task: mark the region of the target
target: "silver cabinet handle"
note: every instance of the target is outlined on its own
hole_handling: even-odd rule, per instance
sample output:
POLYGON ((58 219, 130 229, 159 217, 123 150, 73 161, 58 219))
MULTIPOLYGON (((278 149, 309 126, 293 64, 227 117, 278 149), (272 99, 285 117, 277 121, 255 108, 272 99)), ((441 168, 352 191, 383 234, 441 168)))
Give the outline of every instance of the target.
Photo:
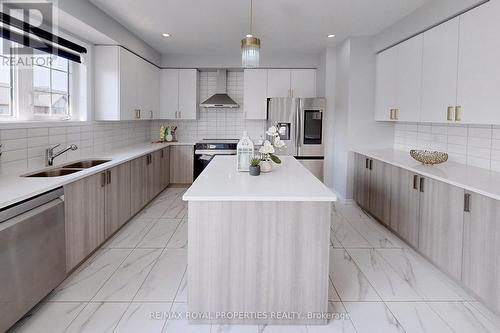
POLYGON ((467 193, 464 196, 464 212, 471 212, 471 194, 467 193))

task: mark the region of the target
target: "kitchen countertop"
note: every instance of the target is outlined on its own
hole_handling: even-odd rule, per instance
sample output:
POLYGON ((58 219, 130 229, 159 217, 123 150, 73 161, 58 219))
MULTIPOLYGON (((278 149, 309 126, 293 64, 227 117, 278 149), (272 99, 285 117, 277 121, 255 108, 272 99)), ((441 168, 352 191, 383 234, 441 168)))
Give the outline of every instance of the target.
POLYGON ((464 189, 473 192, 498 200, 500 200, 500 172, 493 171, 449 161, 439 165, 431 166, 424 165, 414 160, 409 154, 409 152, 392 149, 369 149, 356 149, 352 151, 383 162, 412 171, 425 177, 432 178, 464 189))
POLYGON ((337 200, 335 194, 329 189, 294 158, 290 156, 280 156, 282 164, 273 166, 273 171, 269 173, 263 173, 256 177, 250 176, 248 172, 236 172, 236 156, 216 156, 183 196, 183 200, 188 201, 311 201, 332 202, 337 200))
MULTIPOLYGON (((165 147, 176 145, 194 145, 194 143, 186 143, 174 142, 172 143, 146 143, 102 153, 96 154, 75 160, 76 161, 91 159, 111 159, 111 161, 66 176, 39 178, 21 177, 21 175, 32 173, 25 170, 17 175, 10 175, 0 176, 0 209, 62 186, 75 181, 100 172, 109 168, 150 153, 165 147)), ((73 161, 66 161, 58 163, 53 167, 43 169, 50 169, 73 162, 73 161)))

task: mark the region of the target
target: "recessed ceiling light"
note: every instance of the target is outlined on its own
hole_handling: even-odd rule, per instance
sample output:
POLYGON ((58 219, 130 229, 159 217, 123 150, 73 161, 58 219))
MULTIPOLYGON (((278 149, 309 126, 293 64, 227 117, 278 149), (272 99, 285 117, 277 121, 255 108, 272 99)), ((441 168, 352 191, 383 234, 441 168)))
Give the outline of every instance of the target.
POLYGON ((169 33, 163 33, 162 36, 165 37, 171 37, 171 34, 169 33))
POLYGON ((335 34, 330 34, 326 37, 330 38, 334 38, 335 36, 335 34))

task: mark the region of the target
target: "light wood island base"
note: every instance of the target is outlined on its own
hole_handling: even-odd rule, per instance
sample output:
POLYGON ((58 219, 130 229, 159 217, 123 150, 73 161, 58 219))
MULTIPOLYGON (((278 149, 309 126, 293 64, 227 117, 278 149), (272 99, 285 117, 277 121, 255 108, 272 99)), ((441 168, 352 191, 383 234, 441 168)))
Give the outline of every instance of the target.
POLYGON ((325 317, 309 317, 309 313, 323 315, 328 312, 329 258, 330 217, 332 202, 317 201, 188 201, 188 311, 191 315, 190 322, 197 324, 205 323, 216 324, 306 324, 311 325, 328 323, 325 317))

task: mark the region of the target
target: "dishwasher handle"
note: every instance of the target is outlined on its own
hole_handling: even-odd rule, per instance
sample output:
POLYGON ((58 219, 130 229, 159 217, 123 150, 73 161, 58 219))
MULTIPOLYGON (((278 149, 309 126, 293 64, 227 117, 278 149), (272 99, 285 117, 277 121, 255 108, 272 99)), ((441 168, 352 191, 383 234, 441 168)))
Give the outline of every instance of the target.
POLYGON ((64 191, 62 187, 56 189, 39 195, 12 205, 8 206, 4 208, 0 209, 0 223, 4 222, 16 216, 20 215, 24 213, 58 198, 64 201, 64 191))

